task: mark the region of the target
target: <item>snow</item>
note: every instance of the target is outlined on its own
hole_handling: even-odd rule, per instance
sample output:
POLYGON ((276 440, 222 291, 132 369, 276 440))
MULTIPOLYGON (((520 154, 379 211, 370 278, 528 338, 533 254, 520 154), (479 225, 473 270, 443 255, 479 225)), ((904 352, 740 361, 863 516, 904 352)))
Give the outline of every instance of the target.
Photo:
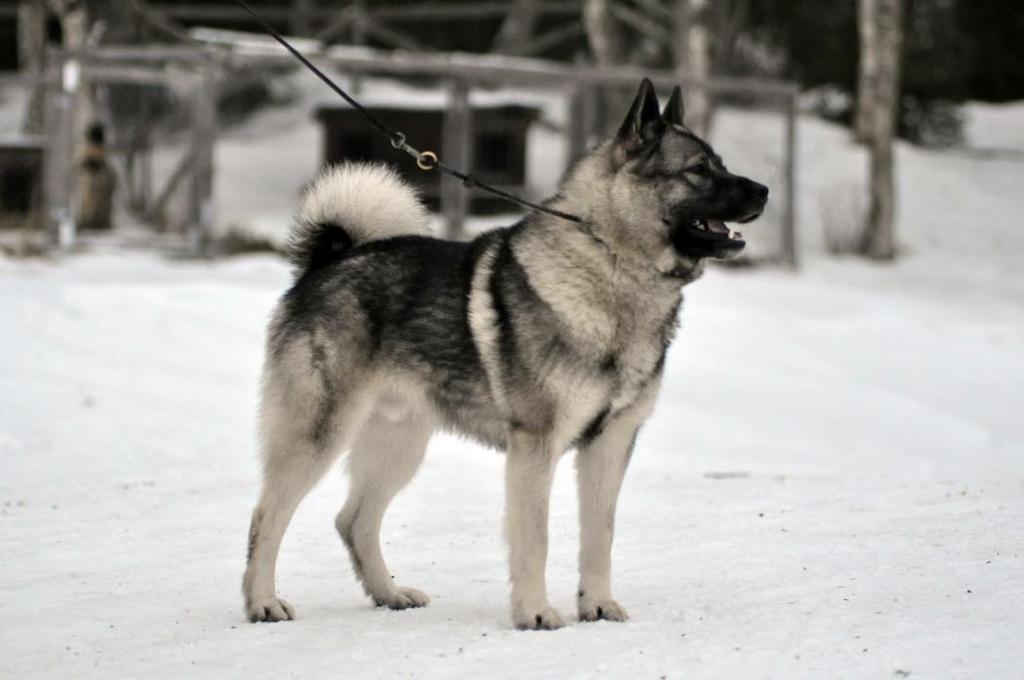
POLYGON ((965 135, 968 145, 975 148, 1015 150, 1019 153, 1024 153, 1024 127, 1021 123, 1024 112, 1024 103, 1018 102, 996 104, 972 102, 965 107, 965 135))
MULTIPOLYGON (((1020 273, 1024 163, 899 147, 902 258, 891 266, 823 256, 819 226, 839 190, 861 180, 865 159, 833 125, 803 118, 800 150, 803 269, 797 274, 770 268, 712 271, 687 291, 681 336, 670 353, 663 395, 637 446, 620 505, 614 560, 616 596, 633 617, 627 624, 576 624, 554 633, 524 633, 510 629, 501 513, 503 457, 447 435, 435 439, 416 481, 396 500, 384 524, 385 552, 398 581, 426 590, 434 601, 423 610, 393 612, 372 608, 354 580, 332 520, 345 495, 341 472, 332 473, 301 505, 283 545, 277 583, 300 617, 291 623, 252 626, 243 620, 239 590, 248 518, 259 485, 253 422, 265 320, 289 278, 285 263, 268 255, 209 262, 179 261, 108 245, 54 260, 0 260, 0 615, 1 677, 525 677, 638 678, 1015 677, 1024 663, 1024 419, 1024 278, 1020 273)), ((230 133, 218 149, 220 210, 282 230, 299 185, 319 161, 314 126, 282 108, 230 133), (262 130, 280 131, 271 148, 262 130)), ((548 582, 553 604, 573 614, 577 541, 572 464, 566 456, 554 488, 548 582)), ((774 141, 758 144, 778 118, 738 110, 722 115, 717 134, 730 167, 771 166, 774 141)), ((1024 129, 1024 107, 1016 107, 1006 131, 1024 129)))

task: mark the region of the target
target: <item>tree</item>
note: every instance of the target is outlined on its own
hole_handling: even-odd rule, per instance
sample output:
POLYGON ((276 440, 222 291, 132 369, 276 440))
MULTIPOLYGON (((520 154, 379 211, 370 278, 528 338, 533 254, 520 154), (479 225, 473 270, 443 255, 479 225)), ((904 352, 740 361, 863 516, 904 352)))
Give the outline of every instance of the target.
POLYGON ((17 19, 19 68, 37 79, 37 83, 32 87, 22 125, 22 131, 29 134, 40 134, 43 130, 45 88, 41 81, 45 70, 46 40, 46 9, 41 0, 23 0, 19 3, 17 19))
POLYGON ((859 52, 856 103, 853 126, 855 139, 861 143, 867 143, 872 139, 873 125, 873 117, 877 103, 875 98, 878 69, 877 12, 878 0, 858 0, 858 18, 859 52))
POLYGON ((623 37, 611 14, 609 0, 586 0, 583 9, 583 17, 588 43, 596 64, 600 66, 613 66, 622 60, 625 52, 623 37))
POLYGON ((866 47, 875 54, 876 68, 871 97, 873 105, 870 115, 870 206, 863 238, 863 252, 876 259, 892 259, 896 256, 895 215, 896 201, 894 141, 899 103, 902 42, 902 0, 874 0, 873 41, 866 47))
POLYGON ((675 0, 673 56, 675 64, 688 84, 686 97, 687 125, 699 135, 706 135, 709 130, 711 118, 711 99, 706 85, 711 75, 711 56, 710 16, 708 0, 675 0))
MULTIPOLYGON (((130 2, 110 2, 106 0, 45 0, 46 5, 56 16, 60 24, 63 37, 63 49, 73 52, 104 42, 121 43, 135 42, 140 37, 136 14, 130 2)), ((81 82, 76 92, 74 129, 76 141, 82 139, 86 129, 94 123, 97 115, 95 86, 88 82, 81 82)))
MULTIPOLYGON (((139 27, 131 3, 99 0, 25 0, 19 13, 19 23, 28 37, 38 36, 38 42, 29 43, 23 56, 26 68, 41 69, 45 53, 45 19, 51 12, 60 23, 63 49, 70 54, 70 59, 79 59, 74 53, 96 45, 104 40, 123 43, 138 38, 139 27)), ((115 178, 105 157, 104 128, 98 121, 97 87, 79 71, 79 81, 74 86, 71 127, 73 143, 78 146, 76 172, 77 179, 74 199, 76 218, 82 226, 108 228, 110 224, 110 210, 115 178)), ((30 107, 34 106, 40 89, 30 100, 30 107)), ((36 117, 31 109, 28 116, 36 117)))
POLYGON ((515 54, 520 46, 527 42, 533 33, 538 19, 538 11, 540 7, 540 0, 516 0, 515 4, 510 9, 495 38, 492 50, 503 54, 515 54))
MULTIPOLYGON (((711 74, 712 56, 712 13, 715 8, 708 0, 676 0, 671 4, 653 0, 637 0, 631 4, 609 0, 585 0, 583 7, 583 20, 591 53, 597 66, 615 66, 626 64, 662 65, 669 58, 686 82, 687 125, 699 134, 707 134, 711 116, 711 101, 707 85, 711 74)), ((602 96, 603 123, 616 122, 632 97, 631 93, 618 92, 606 87, 602 96)), ((726 5, 739 9, 747 7, 747 0, 732 0, 726 5)))
MULTIPOLYGON (((585 0, 583 8, 583 21, 589 47, 595 63, 600 67, 612 67, 622 65, 627 59, 627 37, 621 27, 612 15, 609 0, 585 0)), ((631 95, 611 88, 602 88, 597 106, 595 128, 603 133, 611 130, 628 106, 631 95)))

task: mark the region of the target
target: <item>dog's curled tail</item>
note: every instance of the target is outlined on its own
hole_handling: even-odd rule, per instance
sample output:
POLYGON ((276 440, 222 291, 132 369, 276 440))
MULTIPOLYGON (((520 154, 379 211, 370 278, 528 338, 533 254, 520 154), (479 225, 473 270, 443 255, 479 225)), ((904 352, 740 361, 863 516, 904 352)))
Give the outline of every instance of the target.
POLYGON ((381 164, 346 163, 326 168, 312 183, 301 200, 295 224, 291 231, 287 247, 288 258, 300 273, 331 263, 349 249, 373 241, 406 235, 429 235, 427 212, 415 189, 398 176, 394 170, 381 164))

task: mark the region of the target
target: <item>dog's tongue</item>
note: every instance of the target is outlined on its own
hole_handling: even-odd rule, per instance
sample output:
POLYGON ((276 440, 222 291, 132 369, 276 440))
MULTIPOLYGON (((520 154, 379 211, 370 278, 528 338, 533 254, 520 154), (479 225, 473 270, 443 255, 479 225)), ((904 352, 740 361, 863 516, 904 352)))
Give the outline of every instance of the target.
POLYGON ((742 234, 729 228, 724 222, 716 220, 708 220, 707 223, 709 231, 717 234, 728 235, 729 238, 735 240, 742 239, 742 234))

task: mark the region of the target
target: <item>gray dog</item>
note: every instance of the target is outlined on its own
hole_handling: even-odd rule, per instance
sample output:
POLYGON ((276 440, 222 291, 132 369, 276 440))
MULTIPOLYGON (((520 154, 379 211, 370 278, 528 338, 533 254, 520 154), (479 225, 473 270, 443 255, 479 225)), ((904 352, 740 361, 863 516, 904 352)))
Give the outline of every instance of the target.
POLYGON ((766 205, 768 187, 729 173, 712 148, 685 127, 678 87, 662 112, 651 83, 645 79, 619 132, 578 162, 548 206, 581 217, 578 224, 535 211, 513 226, 484 233, 467 244, 428 237, 427 216, 414 191, 383 166, 349 165, 327 170, 305 195, 289 247, 297 279, 279 302, 269 327, 260 416, 263 466, 263 490, 252 517, 243 591, 250 621, 292 620, 295 611, 275 593, 275 565, 282 537, 298 504, 342 452, 348 452, 349 495, 335 522, 359 580, 374 603, 396 609, 427 605, 429 598, 419 590, 395 584, 382 556, 379 534, 386 509, 395 494, 413 478, 433 431, 446 428, 506 452, 506 523, 511 579, 512 620, 519 629, 556 629, 565 621, 548 602, 545 580, 549 497, 555 463, 566 450, 576 449, 581 527, 580 574, 577 603, 579 619, 623 621, 627 613, 613 598, 609 579, 615 506, 637 432, 655 404, 667 349, 675 334, 682 287, 700 276, 705 258, 731 258, 745 246, 741 235, 724 224, 754 220, 766 205))

